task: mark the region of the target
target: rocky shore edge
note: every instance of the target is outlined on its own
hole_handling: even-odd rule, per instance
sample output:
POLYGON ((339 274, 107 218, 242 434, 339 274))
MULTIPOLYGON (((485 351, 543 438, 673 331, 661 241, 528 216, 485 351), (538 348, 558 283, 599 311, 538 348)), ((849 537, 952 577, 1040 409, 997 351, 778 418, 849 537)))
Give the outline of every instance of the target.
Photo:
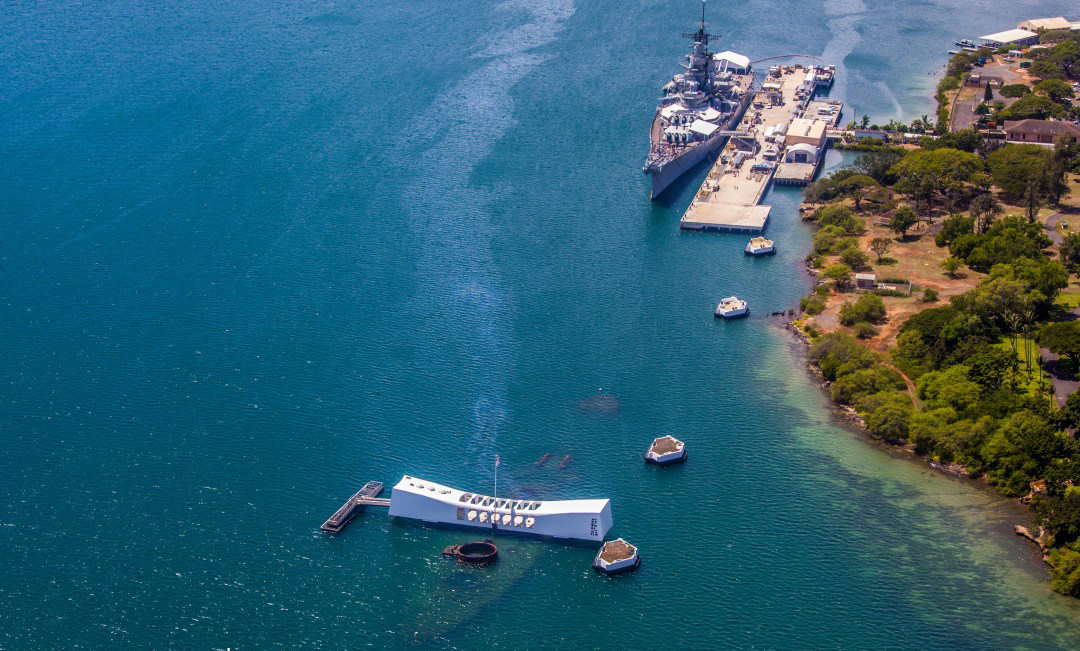
MULTIPOLYGON (((913 461, 917 459, 921 462, 945 474, 959 478, 972 479, 971 475, 967 467, 961 464, 944 464, 931 460, 917 452, 913 444, 893 445, 882 443, 892 449, 905 451, 911 456, 913 461)), ((1041 525, 1035 533, 1028 526, 1017 524, 1012 528, 1015 534, 1039 546, 1043 562, 1047 565, 1053 567, 1050 558, 1051 548, 1047 545, 1048 533, 1041 525)), ((876 440, 870 433, 862 416, 852 407, 835 403, 830 396, 827 396, 832 412, 847 424, 857 428, 862 434, 871 439, 876 440)), ((785 328, 795 340, 803 345, 805 353, 809 351, 812 340, 798 325, 795 320, 785 322, 785 328)), ((832 384, 822 376, 820 369, 807 359, 806 366, 809 373, 814 376, 821 390, 827 391, 832 384)), ((989 487, 984 478, 975 478, 989 487)))

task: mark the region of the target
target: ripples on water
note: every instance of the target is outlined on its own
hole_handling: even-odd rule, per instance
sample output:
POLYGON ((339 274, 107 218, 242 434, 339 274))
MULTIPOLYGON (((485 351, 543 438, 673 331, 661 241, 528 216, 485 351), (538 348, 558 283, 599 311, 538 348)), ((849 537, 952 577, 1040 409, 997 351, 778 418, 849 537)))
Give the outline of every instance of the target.
MULTIPOLYGON (((0 648, 670 648, 1075 649, 1077 605, 1051 595, 1032 550, 1006 533, 1022 512, 987 492, 890 455, 837 427, 786 334, 764 317, 719 324, 710 314, 717 297, 738 292, 761 314, 793 305, 808 286, 800 264, 810 236, 796 219, 797 191, 772 192, 778 256, 745 259, 742 238, 679 233, 675 223, 704 171, 663 202, 649 204, 639 170, 657 87, 674 68, 692 8, 646 3, 612 7, 553 1, 484 3, 226 5, 105 3, 8 9, 0 58, 12 75, 0 103, 5 172, 0 333, 4 356, 0 469, 0 648), (394 521, 373 508, 339 537, 322 536, 316 528, 362 481, 412 474, 474 490, 490 489, 495 448, 501 453, 500 493, 544 498, 612 497, 616 534, 642 547, 643 567, 631 576, 599 577, 589 569, 594 547, 500 537, 501 562, 486 570, 448 562, 438 552, 470 535, 394 521), (671 433, 690 443, 691 461, 668 470, 644 466, 640 455, 653 436, 671 433)), ((928 113, 921 99, 880 91, 937 68, 924 53, 946 49, 962 16, 978 34, 1000 28, 999 15, 978 5, 915 7, 833 2, 709 7, 723 45, 758 57, 788 51, 846 57, 848 116, 928 113)), ((1048 2, 1031 14, 1063 13, 1048 2)))

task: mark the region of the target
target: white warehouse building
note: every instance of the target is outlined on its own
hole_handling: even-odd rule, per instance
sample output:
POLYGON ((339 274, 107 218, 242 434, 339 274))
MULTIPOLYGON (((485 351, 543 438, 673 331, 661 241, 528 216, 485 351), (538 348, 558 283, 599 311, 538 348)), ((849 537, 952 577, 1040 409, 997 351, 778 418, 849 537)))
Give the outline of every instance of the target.
POLYGON ((393 517, 399 517, 431 523, 563 538, 601 542, 612 524, 610 499, 550 500, 527 500, 508 498, 498 498, 463 491, 406 475, 394 486, 390 501, 389 514, 393 517))
POLYGON ((736 74, 748 74, 751 69, 751 63, 749 57, 730 51, 725 51, 713 55, 713 59, 717 68, 722 68, 726 61, 727 71, 736 74))

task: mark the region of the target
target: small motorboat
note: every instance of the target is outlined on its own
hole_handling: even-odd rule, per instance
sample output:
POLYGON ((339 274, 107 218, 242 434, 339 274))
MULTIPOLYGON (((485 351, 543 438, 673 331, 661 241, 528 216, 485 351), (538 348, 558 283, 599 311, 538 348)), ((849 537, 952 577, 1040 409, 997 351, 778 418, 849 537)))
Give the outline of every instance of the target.
POLYGON ((747 316, 749 311, 746 302, 734 296, 722 299, 715 310, 714 315, 719 318, 729 319, 743 317, 747 316))
POLYGON ((955 42, 956 45, 966 48, 975 48, 975 43, 968 39, 960 39, 955 42))
POLYGON ((775 247, 773 241, 763 237, 756 237, 751 239, 744 249, 745 254, 755 256, 775 254, 775 247))

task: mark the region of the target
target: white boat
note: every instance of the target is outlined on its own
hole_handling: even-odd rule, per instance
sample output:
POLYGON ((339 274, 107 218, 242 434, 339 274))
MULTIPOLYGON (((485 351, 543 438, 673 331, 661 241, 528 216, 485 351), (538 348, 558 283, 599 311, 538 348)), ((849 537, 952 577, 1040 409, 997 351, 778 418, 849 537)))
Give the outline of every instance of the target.
POLYGON ((764 237, 755 237, 750 240, 745 249, 745 254, 756 256, 774 254, 775 252, 774 242, 764 237))
POLYGON ((527 500, 508 498, 499 498, 463 491, 429 481, 403 475, 391 494, 389 512, 392 517, 399 517, 437 524, 470 527, 480 529, 601 542, 612 525, 610 499, 550 500, 527 500))
POLYGON ((718 305, 714 313, 715 316, 727 319, 743 317, 748 315, 749 310, 746 302, 734 296, 722 299, 718 305))

